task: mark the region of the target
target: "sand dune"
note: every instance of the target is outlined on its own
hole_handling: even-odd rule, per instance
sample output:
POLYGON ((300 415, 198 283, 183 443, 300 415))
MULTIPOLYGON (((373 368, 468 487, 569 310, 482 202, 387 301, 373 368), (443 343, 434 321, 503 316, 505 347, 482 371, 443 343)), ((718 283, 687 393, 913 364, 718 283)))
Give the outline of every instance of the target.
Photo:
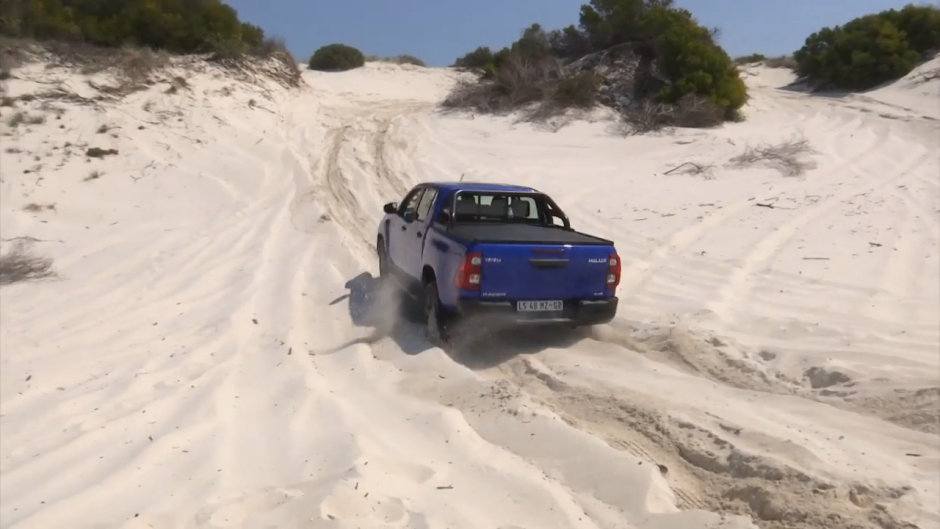
POLYGON ((541 127, 504 117, 441 114, 435 107, 458 75, 448 70, 372 63, 346 74, 305 73, 305 88, 289 91, 262 77, 238 80, 218 69, 177 66, 162 83, 119 100, 78 103, 49 94, 50 85, 89 99, 97 94, 77 72, 35 65, 19 70, 6 88, 14 106, 3 108, 0 214, 4 252, 18 242, 55 261, 56 278, 2 287, 0 338, 0 521, 3 527, 626 528, 940 528, 940 247, 940 84, 915 77, 854 97, 804 94, 786 71, 751 66, 745 73, 752 95, 745 122, 713 130, 684 130, 624 138, 604 115, 541 127), (374 232, 384 202, 399 199, 413 184, 460 178, 530 184, 554 195, 578 228, 615 240, 625 263, 620 316, 614 324, 583 332, 498 335, 448 354, 425 343, 415 325, 390 320, 387 293, 375 290, 374 232), (787 142, 800 146, 782 163, 739 158, 787 142), (88 157, 89 148, 114 149, 102 157, 88 157))

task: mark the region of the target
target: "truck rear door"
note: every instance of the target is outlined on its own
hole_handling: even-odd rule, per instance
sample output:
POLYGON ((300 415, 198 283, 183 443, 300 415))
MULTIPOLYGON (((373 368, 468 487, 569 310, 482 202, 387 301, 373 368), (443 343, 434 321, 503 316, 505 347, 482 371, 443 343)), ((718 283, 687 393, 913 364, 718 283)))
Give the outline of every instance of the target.
POLYGON ((611 246, 596 245, 482 244, 478 247, 483 256, 480 297, 484 299, 505 299, 517 301, 559 301, 577 299, 596 299, 609 296, 606 291, 610 255, 616 253, 611 246))

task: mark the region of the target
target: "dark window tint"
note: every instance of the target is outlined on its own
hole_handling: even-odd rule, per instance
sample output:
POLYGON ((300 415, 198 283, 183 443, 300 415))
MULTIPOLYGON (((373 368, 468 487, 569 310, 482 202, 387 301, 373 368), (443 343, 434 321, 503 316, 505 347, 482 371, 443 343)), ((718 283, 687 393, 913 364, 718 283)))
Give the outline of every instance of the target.
POLYGON ((399 214, 402 214, 407 211, 416 212, 421 196, 425 188, 420 188, 414 190, 406 196, 402 202, 399 210, 399 214))
POLYGON ((462 192, 457 195, 455 212, 457 221, 469 221, 478 220, 509 221, 513 220, 530 221, 540 219, 540 205, 533 196, 507 195, 488 193, 472 193, 462 192))

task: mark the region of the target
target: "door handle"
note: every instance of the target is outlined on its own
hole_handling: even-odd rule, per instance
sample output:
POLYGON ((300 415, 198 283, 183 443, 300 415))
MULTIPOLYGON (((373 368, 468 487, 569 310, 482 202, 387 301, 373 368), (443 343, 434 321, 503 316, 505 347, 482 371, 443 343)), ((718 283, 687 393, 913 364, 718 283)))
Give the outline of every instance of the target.
POLYGON ((418 231, 420 232, 417 232, 416 236, 419 238, 421 238, 422 234, 422 232, 418 231))
POLYGON ((402 231, 404 231, 408 228, 406 226, 402 225, 401 228, 402 231))

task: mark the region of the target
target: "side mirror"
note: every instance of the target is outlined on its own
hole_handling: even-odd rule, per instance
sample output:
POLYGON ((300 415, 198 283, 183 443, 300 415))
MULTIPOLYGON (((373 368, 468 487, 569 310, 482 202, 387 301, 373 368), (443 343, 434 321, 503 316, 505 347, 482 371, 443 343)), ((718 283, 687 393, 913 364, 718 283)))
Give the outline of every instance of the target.
POLYGON ((407 210, 402 213, 402 217, 405 222, 409 223, 413 222, 416 218, 416 214, 414 210, 407 210))
POLYGON ((393 214, 397 213, 398 208, 398 204, 395 202, 389 202, 391 203, 386 203, 383 207, 384 213, 389 214, 393 214))

